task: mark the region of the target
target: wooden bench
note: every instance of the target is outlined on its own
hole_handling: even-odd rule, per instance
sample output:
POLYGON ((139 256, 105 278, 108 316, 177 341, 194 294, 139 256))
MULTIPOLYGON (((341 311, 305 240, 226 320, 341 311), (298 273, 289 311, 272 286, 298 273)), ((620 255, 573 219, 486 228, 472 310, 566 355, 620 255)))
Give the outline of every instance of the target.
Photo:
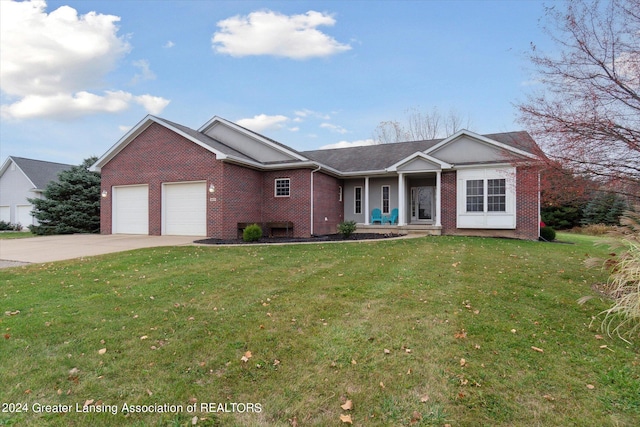
MULTIPOLYGON (((262 228, 264 236, 270 237, 274 237, 274 229, 282 232, 284 229, 285 237, 293 237, 293 233, 294 223, 290 221, 275 221, 271 222, 257 222, 237 223, 238 234, 238 238, 242 238, 243 230, 250 225, 254 224, 258 224, 262 228)), ((279 235, 281 233, 276 233, 279 235)))

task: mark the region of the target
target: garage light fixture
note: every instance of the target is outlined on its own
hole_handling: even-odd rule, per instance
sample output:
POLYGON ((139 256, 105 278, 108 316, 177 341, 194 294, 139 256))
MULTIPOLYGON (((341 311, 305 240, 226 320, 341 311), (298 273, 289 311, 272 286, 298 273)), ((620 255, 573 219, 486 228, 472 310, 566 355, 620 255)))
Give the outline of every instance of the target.
POLYGON ((210 184, 209 189, 209 193, 213 194, 215 192, 215 188, 214 184, 210 184))
POLYGON ((108 195, 108 193, 106 189, 104 190, 103 190, 101 194, 102 198, 106 198, 108 195))

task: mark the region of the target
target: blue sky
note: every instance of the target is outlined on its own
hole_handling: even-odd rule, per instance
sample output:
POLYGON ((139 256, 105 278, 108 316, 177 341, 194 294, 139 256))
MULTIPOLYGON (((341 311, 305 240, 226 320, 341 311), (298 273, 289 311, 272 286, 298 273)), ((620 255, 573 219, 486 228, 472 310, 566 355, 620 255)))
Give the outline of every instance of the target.
POLYGON ((370 140, 379 123, 386 120, 403 121, 409 108, 427 111, 437 108, 444 116, 452 110, 469 121, 469 129, 482 134, 523 129, 516 121, 515 101, 523 100, 534 82, 526 56, 532 43, 549 48, 549 39, 540 29, 545 7, 541 1, 188 1, 35 1, 18 3, 2 0, 0 4, 0 87, 1 91, 0 162, 10 155, 76 164, 92 155, 101 155, 149 113, 196 129, 216 115, 241 124, 303 152, 341 142, 345 145, 370 140))

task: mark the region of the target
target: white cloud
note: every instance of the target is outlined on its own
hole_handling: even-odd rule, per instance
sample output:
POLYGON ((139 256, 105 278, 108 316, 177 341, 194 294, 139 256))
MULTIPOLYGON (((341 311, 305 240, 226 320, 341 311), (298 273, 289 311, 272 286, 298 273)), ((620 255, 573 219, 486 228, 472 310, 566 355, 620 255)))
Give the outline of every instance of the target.
POLYGON ((171 48, 175 46, 175 43, 169 40, 169 41, 166 42, 163 46, 163 48, 167 48, 167 49, 171 48))
POLYGON ((143 106, 148 113, 156 115, 160 114, 164 109, 170 102, 170 101, 161 97, 154 96, 147 94, 143 95, 133 97, 134 102, 143 106))
POLYGON ((285 123, 289 121, 288 117, 281 115, 271 115, 262 114, 254 116, 253 118, 248 118, 240 119, 235 122, 240 125, 256 132, 261 132, 268 129, 282 129, 285 123))
POLYGON ((348 131, 344 128, 340 126, 329 123, 324 123, 320 124, 320 128, 328 129, 333 132, 344 134, 348 133, 348 131))
POLYGON ((133 76, 132 84, 136 84, 141 81, 146 80, 154 80, 157 76, 151 71, 149 61, 143 59, 132 62, 133 65, 141 71, 133 76))
POLYGON ((360 146, 368 146, 377 144, 375 140, 371 139, 367 139, 363 140, 359 140, 348 142, 350 141, 341 141, 337 143, 325 145, 319 148, 321 149, 325 149, 346 148, 360 146))
POLYGON ((309 117, 318 118, 324 120, 330 120, 331 117, 327 114, 318 112, 308 109, 301 109, 303 110, 298 110, 293 113, 298 117, 294 120, 300 121, 305 118, 309 117))
POLYGON ((212 47, 218 53, 239 57, 254 55, 270 55, 298 59, 306 59, 314 57, 324 57, 350 50, 351 46, 339 43, 333 38, 318 30, 318 26, 333 26, 336 21, 331 15, 314 11, 309 11, 305 14, 288 16, 268 10, 253 12, 246 16, 235 16, 218 22, 217 26, 221 29, 212 36, 212 47))
MULTIPOLYGON (((6 118, 71 118, 89 114, 119 112, 129 107, 132 102, 150 105, 149 101, 141 102, 132 94, 118 90, 106 91, 99 94, 89 92, 105 86, 105 77, 132 48, 126 38, 117 36, 119 17, 92 12, 79 16, 76 10, 68 6, 63 6, 49 13, 46 12, 46 2, 42 0, 24 1, 0 1, 0 88, 10 102, 1 106, 2 116, 6 118)), ((155 108, 162 103, 154 102, 155 108)))

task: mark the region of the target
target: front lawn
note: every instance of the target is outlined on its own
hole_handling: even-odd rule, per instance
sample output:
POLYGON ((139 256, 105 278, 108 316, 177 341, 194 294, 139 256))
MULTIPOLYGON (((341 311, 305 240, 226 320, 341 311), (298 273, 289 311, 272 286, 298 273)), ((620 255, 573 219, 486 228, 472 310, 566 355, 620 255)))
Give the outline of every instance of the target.
POLYGON ((16 239, 34 237, 36 236, 34 234, 27 230, 28 231, 6 231, 0 232, 0 240, 7 239, 16 239))
POLYGON ((595 298, 580 306, 575 300, 593 293, 591 286, 606 279, 603 273, 582 267, 587 255, 606 255, 607 247, 593 247, 594 238, 562 234, 557 238, 574 244, 545 243, 498 239, 437 237, 361 243, 267 246, 155 248, 71 261, 0 270, 0 425, 109 426, 131 425, 274 426, 339 426, 350 420, 355 425, 380 426, 567 426, 640 426, 640 346, 605 336, 594 317, 611 303, 595 298))

